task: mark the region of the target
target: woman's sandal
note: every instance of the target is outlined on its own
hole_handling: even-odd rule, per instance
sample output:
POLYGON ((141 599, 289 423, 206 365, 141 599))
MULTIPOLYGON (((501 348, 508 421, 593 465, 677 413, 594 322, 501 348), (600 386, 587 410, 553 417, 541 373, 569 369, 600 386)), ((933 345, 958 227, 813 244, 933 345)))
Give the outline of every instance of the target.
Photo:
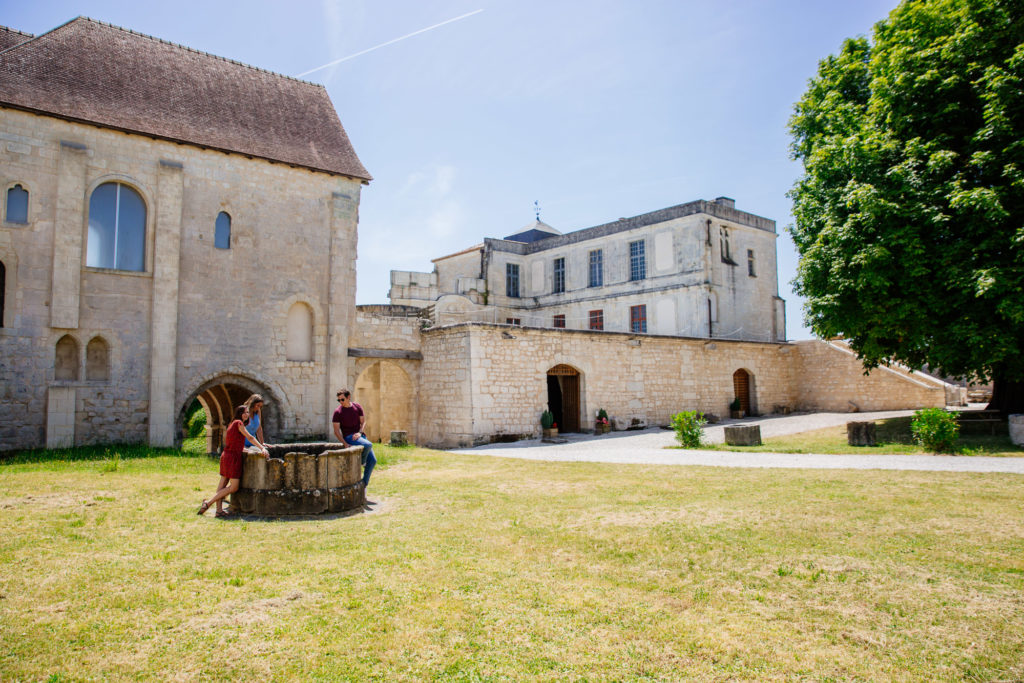
POLYGON ((209 509, 210 505, 209 501, 204 500, 199 507, 197 511, 197 515, 203 515, 209 509))
POLYGON ((215 518, 224 518, 229 517, 231 513, 223 510, 215 513, 215 518))

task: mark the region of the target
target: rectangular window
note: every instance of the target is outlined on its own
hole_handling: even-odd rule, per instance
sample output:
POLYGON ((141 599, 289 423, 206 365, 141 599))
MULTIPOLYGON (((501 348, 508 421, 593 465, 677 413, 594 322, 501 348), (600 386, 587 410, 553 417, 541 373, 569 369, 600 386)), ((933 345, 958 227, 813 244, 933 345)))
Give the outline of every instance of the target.
POLYGON ((589 313, 589 329, 594 330, 603 330, 603 310, 591 310, 589 313))
POLYGON ((748 275, 752 277, 756 277, 755 258, 753 250, 749 249, 747 251, 748 275))
POLYGON ((636 333, 647 333, 646 305, 630 306, 630 331, 636 333))
POLYGON ((630 256, 630 280, 634 281, 646 279, 645 245, 643 240, 629 242, 630 256))
POLYGON ((521 319, 519 318, 506 318, 506 324, 517 326, 521 326, 521 319))
POLYGON ((566 318, 564 314, 557 314, 553 316, 553 327, 558 328, 566 328, 566 318))
POLYGON ((520 297, 520 273, 518 264, 506 264, 506 296, 516 298, 520 297))
POLYGON ((731 265, 735 265, 735 263, 732 259, 731 254, 730 240, 728 230, 723 226, 720 232, 720 243, 721 261, 731 265))
POLYGON ((563 293, 565 290, 565 258, 556 258, 554 261, 554 280, 553 293, 563 293))
POLYGON ((589 251, 589 272, 588 287, 598 287, 603 286, 603 249, 589 251))

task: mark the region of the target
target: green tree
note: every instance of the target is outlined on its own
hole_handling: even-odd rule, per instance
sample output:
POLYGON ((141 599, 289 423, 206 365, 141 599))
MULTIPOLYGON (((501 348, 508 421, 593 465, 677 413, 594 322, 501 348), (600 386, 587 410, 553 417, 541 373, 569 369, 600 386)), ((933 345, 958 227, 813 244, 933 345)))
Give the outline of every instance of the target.
POLYGON ((803 163, 805 173, 792 190, 795 224, 790 230, 801 257, 795 290, 807 298, 805 315, 814 332, 822 337, 844 336, 869 370, 892 359, 920 369, 925 364, 948 375, 996 380, 993 407, 1024 411, 1024 0, 906 0, 874 28, 872 38, 847 39, 838 54, 824 59, 790 120, 793 157, 803 163))

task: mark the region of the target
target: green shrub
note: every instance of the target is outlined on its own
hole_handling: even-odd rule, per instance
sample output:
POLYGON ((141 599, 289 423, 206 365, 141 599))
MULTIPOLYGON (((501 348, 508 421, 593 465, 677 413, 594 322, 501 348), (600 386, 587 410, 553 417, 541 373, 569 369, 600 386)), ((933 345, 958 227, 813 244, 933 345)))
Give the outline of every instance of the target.
POLYGON ((740 398, 736 397, 729 405, 730 411, 739 411, 741 408, 741 402, 740 398))
POLYGON ((554 422, 554 417, 551 412, 546 410, 542 413, 541 418, 541 424, 542 428, 547 429, 551 429, 554 422))
POLYGON ((608 419, 608 414, 604 408, 600 408, 598 411, 596 416, 599 421, 608 419))
POLYGON ((959 425, 955 415, 940 408, 927 408, 915 412, 911 424, 911 428, 915 441, 928 451, 937 453, 954 451, 959 435, 959 425))
POLYGON ((205 435, 205 429, 207 421, 206 413, 199 401, 194 401, 190 407, 186 419, 186 424, 187 438, 193 438, 205 435))
POLYGON ((684 411, 671 416, 671 426, 674 430, 676 438, 683 447, 694 448, 699 447, 702 443, 704 434, 702 428, 708 423, 702 412, 695 411, 684 411))

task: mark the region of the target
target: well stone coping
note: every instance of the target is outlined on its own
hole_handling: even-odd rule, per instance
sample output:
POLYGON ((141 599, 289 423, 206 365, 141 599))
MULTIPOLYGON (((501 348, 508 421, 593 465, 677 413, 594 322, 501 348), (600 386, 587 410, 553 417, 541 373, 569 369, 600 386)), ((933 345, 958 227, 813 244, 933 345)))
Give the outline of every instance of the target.
POLYGON ((266 459, 261 451, 248 449, 243 455, 243 473, 239 489, 231 498, 231 504, 242 513, 271 516, 320 514, 358 509, 365 504, 365 493, 361 478, 361 462, 363 447, 334 443, 303 443, 267 446, 271 458, 266 459))

